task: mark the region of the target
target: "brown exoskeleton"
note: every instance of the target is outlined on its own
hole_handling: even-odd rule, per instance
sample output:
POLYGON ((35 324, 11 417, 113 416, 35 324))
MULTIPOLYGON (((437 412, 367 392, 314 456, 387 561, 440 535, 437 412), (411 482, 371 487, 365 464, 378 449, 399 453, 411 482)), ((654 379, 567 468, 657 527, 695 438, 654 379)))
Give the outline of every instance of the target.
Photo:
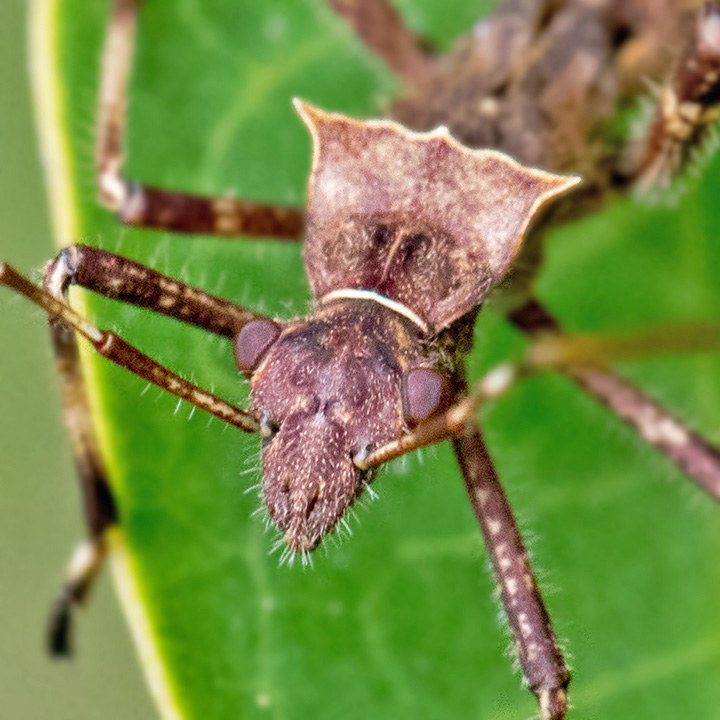
POLYGON ((463 389, 462 352, 469 349, 454 323, 475 310, 488 289, 504 275, 533 212, 545 200, 575 184, 577 180, 525 169, 496 152, 466 150, 443 131, 417 136, 388 121, 363 123, 325 114, 306 105, 298 104, 316 142, 309 197, 305 260, 319 311, 308 319, 289 324, 260 359, 260 352, 274 339, 266 321, 257 353, 248 351, 242 330, 237 345, 241 369, 251 372, 252 412, 262 418, 266 445, 263 455, 265 499, 274 522, 285 534, 287 544, 297 552, 313 549, 363 490, 368 469, 361 465, 367 454, 405 434, 409 428, 445 408, 463 389))
MULTIPOLYGON (((44 294, 4 266, 3 281, 38 301, 54 318, 54 333, 67 376, 77 391, 69 324, 92 341, 103 355, 240 428, 265 434, 264 489, 270 513, 292 551, 309 552, 334 525, 383 461, 421 445, 453 436, 470 497, 484 531, 526 678, 546 717, 564 716, 569 675, 558 649, 514 520, 472 417, 475 400, 503 388, 509 376, 497 375, 466 397, 461 358, 469 347, 468 328, 488 287, 503 277, 534 209, 574 181, 540 171, 528 171, 496 153, 464 149, 442 132, 415 136, 396 125, 352 121, 304 106, 303 111, 317 141, 307 220, 306 263, 317 304, 313 317, 285 324, 186 286, 123 258, 80 245, 66 251, 49 267, 44 294), (249 414, 179 378, 114 335, 91 326, 59 303, 66 287, 73 283, 199 326, 233 341, 238 368, 252 379, 253 397, 249 414)), ((685 56, 648 62, 648 76, 671 77, 648 147, 610 148, 597 141, 598 128, 621 99, 636 90, 622 73, 639 58, 637 48, 622 61, 619 50, 638 38, 661 43, 667 29, 614 3, 511 3, 445 60, 428 56, 385 3, 334 2, 373 49, 415 89, 392 109, 409 126, 426 130, 444 122, 470 146, 497 145, 533 165, 585 176, 584 187, 534 224, 520 266, 534 275, 538 244, 548 220, 580 213, 608 188, 653 181, 681 163, 708 125, 716 104, 717 14, 676 13, 688 38, 685 56), (486 56, 500 45, 512 62, 489 64, 486 56), (540 51, 552 39, 568 56, 547 58, 540 51), (395 41, 386 43, 381 30, 390 28, 395 41), (572 30, 583 42, 568 42, 572 30)), ((101 197, 128 223, 183 231, 297 237, 303 222, 298 210, 194 197, 128 183, 120 174, 120 141, 129 41, 135 21, 134 3, 119 0, 111 28, 98 158, 101 197)), ((720 481, 717 451, 606 368, 579 363, 564 366, 563 371, 612 407, 717 498, 720 481)), ((115 517, 99 462, 85 434, 76 433, 87 495, 94 500, 92 553, 71 579, 58 614, 54 649, 63 651, 69 603, 83 595, 102 555, 102 531, 115 517)), ((520 271, 504 287, 509 319, 527 333, 558 333, 557 322, 537 302, 520 271)))

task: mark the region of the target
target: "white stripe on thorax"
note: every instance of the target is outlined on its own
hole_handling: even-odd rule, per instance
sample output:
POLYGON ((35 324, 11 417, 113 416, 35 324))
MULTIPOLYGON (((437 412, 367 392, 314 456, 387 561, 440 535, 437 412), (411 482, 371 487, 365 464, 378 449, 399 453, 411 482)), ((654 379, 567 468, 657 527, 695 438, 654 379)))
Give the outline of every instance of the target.
POLYGON ((412 310, 405 305, 371 290, 347 288, 342 288, 337 290, 332 291, 320 298, 320 302, 324 304, 331 301, 342 299, 357 299, 370 300, 378 303, 388 308, 410 320, 414 324, 425 334, 429 334, 429 328, 423 319, 412 310))

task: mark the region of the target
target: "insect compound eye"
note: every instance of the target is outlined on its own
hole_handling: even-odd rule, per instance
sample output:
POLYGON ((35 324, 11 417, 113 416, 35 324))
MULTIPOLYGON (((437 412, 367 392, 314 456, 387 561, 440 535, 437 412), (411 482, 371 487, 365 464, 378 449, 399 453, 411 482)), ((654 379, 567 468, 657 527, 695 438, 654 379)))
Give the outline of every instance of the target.
POLYGON ((446 395, 446 382, 440 374, 430 368, 417 368, 406 372, 403 379, 403 395, 405 415, 406 420, 411 423, 417 423, 427 418, 439 409, 446 395))
POLYGON ((235 341, 234 352, 236 365, 242 374, 251 375, 266 352, 280 334, 281 329, 278 324, 270 320, 253 320, 242 327, 235 341))

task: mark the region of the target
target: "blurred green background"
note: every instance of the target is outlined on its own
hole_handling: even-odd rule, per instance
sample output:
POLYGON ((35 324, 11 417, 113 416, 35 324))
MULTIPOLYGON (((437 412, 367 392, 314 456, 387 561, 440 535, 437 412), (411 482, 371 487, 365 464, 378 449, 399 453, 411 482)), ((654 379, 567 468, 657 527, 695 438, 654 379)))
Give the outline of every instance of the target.
MULTIPOLYGON (((0 714, 5 720, 118 720, 155 718, 107 573, 101 580, 90 610, 82 613, 77 657, 73 662, 52 663, 43 650, 45 618, 73 546, 83 533, 70 453, 59 421, 60 410, 44 316, 29 304, 4 291, 0 295, 0 714)), ((39 270, 54 251, 30 107, 27 62, 26 3, 22 0, 8 0, 0 4, 0 219, 0 255, 24 271, 39 270)))

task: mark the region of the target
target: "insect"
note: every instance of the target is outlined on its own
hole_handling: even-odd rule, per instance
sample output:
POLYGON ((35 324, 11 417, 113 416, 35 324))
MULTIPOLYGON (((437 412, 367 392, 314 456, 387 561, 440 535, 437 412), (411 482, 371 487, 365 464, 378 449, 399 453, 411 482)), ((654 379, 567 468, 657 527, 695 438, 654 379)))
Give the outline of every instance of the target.
MULTIPOLYGON (((53 285, 53 277, 56 281, 56 289, 63 285, 65 279, 68 279, 75 275, 72 279, 77 279, 77 268, 80 268, 79 272, 82 273, 84 268, 96 269, 101 266, 88 263, 84 266, 82 260, 92 255, 93 251, 89 249, 82 249, 74 254, 66 254, 61 261, 61 262, 54 266, 57 271, 57 275, 50 274, 51 288, 53 285), (83 259, 83 253, 87 256, 83 259)), ((543 694, 546 689, 533 684, 533 688, 540 697, 541 701, 544 705, 543 712, 547 715, 558 715, 563 712, 562 708, 556 706, 562 701, 561 693, 568 678, 563 673, 562 667, 553 680, 556 684, 553 690, 557 691, 555 698, 556 708, 548 707, 551 701, 550 696, 547 692, 543 694)), ((269 343, 273 336, 274 331, 272 325, 266 322, 261 318, 255 318, 256 325, 254 327, 262 336, 255 344, 250 343, 249 347, 255 347, 264 350, 265 343, 269 343)), ((390 247, 395 247, 404 248, 403 241, 398 246, 387 240, 388 233, 392 238, 396 232, 396 228, 390 227, 388 222, 380 222, 376 220, 372 228, 372 233, 373 237, 377 236, 377 240, 389 242, 390 247)), ((117 197, 113 197, 112 193, 118 191, 124 192, 131 189, 120 187, 115 181, 119 179, 110 172, 101 175, 101 180, 105 181, 102 187, 106 194, 110 196, 111 201, 117 200, 117 197)), ((292 535, 295 539, 296 549, 309 549, 314 543, 314 538, 308 535, 306 531, 302 531, 296 530, 292 535)), ((251 352, 251 356, 243 355, 242 348, 248 346, 242 345, 238 354, 238 364, 246 369, 253 365, 260 353, 259 349, 257 355, 251 352)), ((234 205, 228 201, 221 205, 221 211, 222 219, 232 225, 233 219, 234 205)), ((131 199, 135 202, 128 202, 125 209, 130 208, 134 210, 143 206, 143 196, 136 194, 131 199)), ((416 328, 423 329, 422 325, 427 322, 417 312, 414 317, 408 317, 407 313, 403 316, 412 323, 414 322, 416 328)), ((274 421, 272 417, 264 418, 260 417, 259 419, 264 422, 265 432, 269 435, 276 429, 272 426, 274 421)), ((400 115, 412 112, 407 109, 412 106, 412 100, 406 99, 403 104, 399 105, 397 111, 400 115)), ((355 226, 353 230, 352 222, 357 223, 356 218, 349 218, 348 221, 352 223, 350 229, 346 230, 352 237, 352 232, 369 232, 367 227, 359 229, 355 226)), ((169 198, 163 198, 161 194, 146 193, 145 198, 151 197, 154 200, 160 202, 169 198)), ((106 278, 114 279, 114 274, 118 268, 109 266, 106 269, 106 278)), ((485 110, 491 115, 494 112, 492 98, 489 99, 485 106, 485 110)), ((365 461, 359 451, 352 456, 356 458, 356 467, 365 461)), ((703 448, 701 441, 697 440, 692 446, 695 452, 700 452, 703 448)), ((177 222, 181 223, 179 229, 193 229, 188 227, 182 227, 182 222, 194 222, 193 218, 181 219, 177 222)), ((104 281, 90 278, 90 280, 85 280, 85 284, 91 285, 97 281, 98 286, 104 281)), ((122 12, 129 12, 129 6, 121 2, 118 6, 122 12)), ((422 242, 422 233, 412 233, 407 237, 420 238, 417 242, 422 242)), ((372 298, 364 297, 365 302, 378 302, 377 297, 372 298)), ((653 171, 657 171, 659 165, 650 163, 646 167, 652 167, 653 171)), ((285 220, 289 217, 291 222, 295 222, 295 217, 292 213, 288 213, 285 220)), ((432 109, 431 105, 425 100, 422 103, 422 107, 432 109)), ((191 315, 196 318, 201 316, 197 308, 191 315)), ((430 375, 425 378, 428 382, 435 382, 434 376, 430 375)), ((425 386, 425 381, 420 381, 420 389, 424 390, 425 386)), ((350 296, 346 294, 344 298, 337 298, 335 299, 351 300, 350 296)), ((276 517, 282 516, 282 510, 276 510, 276 517)), ((437 121, 433 118, 426 121, 434 125, 437 121)), ((115 158, 109 154, 104 158, 111 161, 115 158)), ((438 388, 435 389, 439 391, 436 394, 438 401, 442 395, 438 388)), ((396 312, 397 310, 385 305, 386 309, 396 312)), ((120 263, 123 261, 113 259, 112 263, 120 263)), ((424 120, 419 120, 414 124, 423 124, 424 120)), ((406 396, 406 404, 412 405, 406 396)), ((272 439, 267 448, 272 448, 272 439)), ((122 292, 126 291, 127 285, 124 285, 122 292)), ((584 378, 585 384, 589 382, 587 377, 584 378)), ((408 388, 406 387, 404 393, 408 395, 408 388)), ((410 419, 417 421, 419 417, 414 417, 410 419)), ((546 325, 548 321, 546 317, 543 321, 546 325)), ((153 207, 152 199, 148 206, 153 207)), ((303 498, 311 502, 312 498, 303 498)), ((684 145, 680 145, 679 148, 681 151, 684 145)), ((406 386, 410 384, 406 378, 406 386)), ((293 233, 297 231, 294 225, 293 233)), ((205 322, 215 322, 214 318, 213 320, 205 322)), ((424 392, 419 392, 422 397, 424 392)), ((128 264, 127 267, 135 267, 128 264)), ((360 301, 360 298, 353 298, 360 301)), ((166 298, 161 296, 161 300, 166 298)), ((539 310, 536 306, 535 311, 539 310)), ((229 412, 231 410, 224 408, 229 412)), ((460 121, 459 125, 463 125, 460 121)), ((152 215, 151 211, 148 215, 152 215)), ((542 312, 540 316, 542 319, 542 312)))

